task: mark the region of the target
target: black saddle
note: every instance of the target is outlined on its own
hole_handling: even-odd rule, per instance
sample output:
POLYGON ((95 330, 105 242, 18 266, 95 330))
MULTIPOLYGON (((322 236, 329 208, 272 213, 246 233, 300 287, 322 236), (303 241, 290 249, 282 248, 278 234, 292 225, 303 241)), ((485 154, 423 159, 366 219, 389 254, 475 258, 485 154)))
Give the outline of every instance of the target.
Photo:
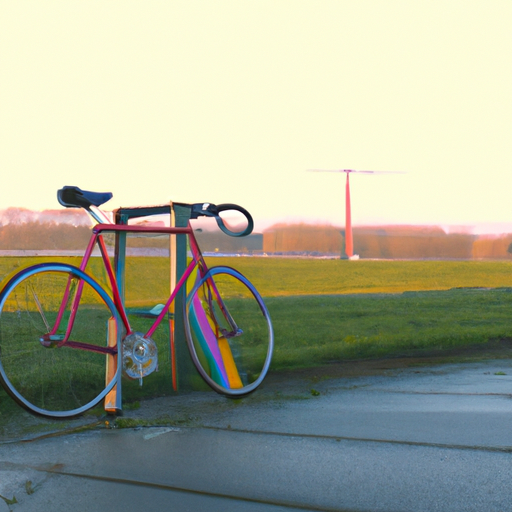
POLYGON ((80 207, 89 210, 92 205, 98 207, 105 203, 113 197, 112 192, 106 192, 102 193, 98 192, 85 191, 75 186, 65 186, 61 189, 57 191, 57 197, 60 204, 65 207, 72 208, 80 207))

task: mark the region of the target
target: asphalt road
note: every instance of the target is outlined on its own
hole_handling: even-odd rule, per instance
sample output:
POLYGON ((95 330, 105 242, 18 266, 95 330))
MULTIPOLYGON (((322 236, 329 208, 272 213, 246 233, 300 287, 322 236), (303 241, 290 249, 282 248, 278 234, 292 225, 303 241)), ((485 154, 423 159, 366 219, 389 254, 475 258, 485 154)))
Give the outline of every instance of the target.
MULTIPOLYGON (((0 505, 0 511, 129 511, 133 510, 222 511, 334 510, 339 511, 512 511, 512 362, 505 359, 473 363, 386 369, 364 375, 329 378, 312 376, 268 381, 263 389, 243 400, 232 401, 207 392, 149 401, 136 411, 127 412, 124 419, 154 425, 134 428, 107 428, 103 420, 80 432, 64 431, 4 438, 0 446, 0 505), (171 409, 171 413, 162 420, 162 409, 171 409)), ((83 419, 65 426, 69 430, 88 422, 83 419)))

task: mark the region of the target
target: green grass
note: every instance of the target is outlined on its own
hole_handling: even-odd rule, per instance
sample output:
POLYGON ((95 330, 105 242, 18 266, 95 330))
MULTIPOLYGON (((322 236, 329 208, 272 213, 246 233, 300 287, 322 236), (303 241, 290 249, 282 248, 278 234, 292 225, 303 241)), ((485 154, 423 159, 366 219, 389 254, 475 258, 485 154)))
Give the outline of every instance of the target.
POLYGON ((208 260, 208 265, 224 265, 233 266, 247 276, 256 286, 263 296, 286 296, 336 294, 396 293, 407 291, 445 290, 460 287, 512 287, 512 263, 504 261, 371 261, 323 260, 276 258, 212 258, 208 260))
POLYGON ((406 355, 420 351, 443 350, 475 345, 483 345, 491 341, 512 338, 512 288, 500 289, 456 289, 445 291, 407 292, 397 294, 279 297, 266 299, 275 327, 276 346, 272 368, 277 369, 311 366, 346 360, 389 356, 406 355))
MULTIPOLYGON (((361 260, 357 261, 280 258, 206 258, 209 266, 221 265, 234 267, 248 277, 264 297, 329 294, 398 293, 405 291, 443 290, 460 287, 512 287, 512 262, 504 261, 379 261, 361 260)), ((127 276, 134 285, 131 291, 131 299, 150 300, 153 296, 168 295, 168 260, 164 258, 140 258, 128 258, 127 267, 127 276)), ((81 263, 78 257, 57 258, 52 257, 2 257, 0 261, 0 277, 14 270, 45 261, 63 261, 77 266, 81 263)), ((105 278, 100 258, 92 258, 89 264, 91 274, 103 282, 105 278)))
MULTIPOLYGON (((262 258, 241 258, 209 258, 207 264, 231 266, 238 269, 252 281, 264 297, 272 318, 275 334, 275 350, 271 370, 275 371, 364 358, 389 357, 427 351, 486 345, 495 340, 512 339, 512 263, 497 261, 359 261, 262 258)), ((127 264, 127 300, 130 307, 151 306, 164 301, 168 293, 168 260, 164 258, 130 258, 127 264)), ((171 383, 167 328, 163 326, 154 334, 159 347, 159 371, 147 377, 141 389, 136 381, 124 381, 123 396, 127 401, 171 393, 171 383)), ((0 274, 5 275, 16 269, 44 261, 54 261, 58 258, 17 258, 0 258, 0 274)), ((90 272, 101 282, 106 282, 100 259, 94 258, 90 264, 90 272)), ((148 319, 138 319, 134 329, 146 332, 148 319)), ((0 391, 0 421, 7 398, 0 391)), ((59 258, 78 267, 80 258, 59 258)), ((186 350, 181 339, 180 351, 186 350)))

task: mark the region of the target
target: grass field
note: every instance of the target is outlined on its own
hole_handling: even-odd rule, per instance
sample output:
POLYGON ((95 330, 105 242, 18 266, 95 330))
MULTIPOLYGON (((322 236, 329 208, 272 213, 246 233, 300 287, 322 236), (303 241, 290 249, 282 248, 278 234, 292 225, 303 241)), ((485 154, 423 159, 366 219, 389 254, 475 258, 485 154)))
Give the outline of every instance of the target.
MULTIPOLYGON (((222 258, 207 258, 207 263, 212 266, 219 265, 232 266, 248 277, 265 297, 327 294, 398 293, 408 291, 447 290, 452 288, 471 287, 493 288, 502 287, 512 287, 512 262, 502 261, 376 261, 361 260, 357 261, 283 258, 222 258)), ((165 295, 167 281, 161 277, 168 272, 168 260, 164 258, 148 258, 140 257, 130 259, 127 272, 133 282, 141 284, 133 293, 158 293, 161 289, 165 295)), ((0 257, 0 279, 19 268, 47 261, 63 261, 77 266, 81 263, 79 257, 0 257)), ((92 258, 90 265, 92 275, 103 280, 102 264, 99 258, 92 258)))
MULTIPOLYGON (((276 346, 271 370, 291 369, 354 359, 382 357, 487 344, 497 340, 512 339, 512 263, 496 261, 361 261, 273 258, 210 258, 207 264, 233 266, 249 278, 264 297, 273 321, 276 346)), ((131 258, 127 265, 130 285, 127 290, 127 301, 133 306, 150 305, 162 302, 168 293, 168 260, 161 258, 131 258)), ((162 371, 149 377, 142 391, 130 385, 125 388, 133 396, 162 393, 169 389, 168 354, 162 354, 162 371)), ((15 269, 55 258, 6 258, 0 258, 0 274, 4 276, 15 269)), ((105 280, 98 258, 91 262, 91 272, 100 282, 105 280)), ((59 258, 75 265, 79 264, 79 258, 59 258)))

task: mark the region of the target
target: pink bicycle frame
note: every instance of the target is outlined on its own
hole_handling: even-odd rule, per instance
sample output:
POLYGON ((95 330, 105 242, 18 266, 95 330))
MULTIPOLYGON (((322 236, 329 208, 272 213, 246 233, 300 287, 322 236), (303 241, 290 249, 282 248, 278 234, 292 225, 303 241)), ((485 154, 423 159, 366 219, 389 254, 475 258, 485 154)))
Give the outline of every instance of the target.
MULTIPOLYGON (((186 227, 150 227, 113 224, 98 224, 94 228, 79 269, 85 272, 95 246, 99 247, 104 267, 107 273, 114 304, 126 331, 126 335, 133 334, 119 290, 115 273, 110 260, 102 232, 156 233, 174 235, 187 235, 192 253, 192 260, 188 265, 170 295, 166 303, 144 336, 150 338, 166 316, 177 295, 193 272, 198 266, 201 278, 207 273, 208 269, 201 253, 190 224, 186 227)), ((69 340, 80 302, 84 284, 81 280, 74 295, 65 335, 62 339, 56 334, 63 318, 65 309, 71 294, 72 279, 70 276, 54 327, 44 338, 44 344, 50 344, 56 340, 61 340, 55 344, 59 347, 64 345, 72 348, 114 355, 118 353, 117 347, 105 347, 69 340)), ((226 309, 213 281, 210 282, 209 288, 229 325, 233 331, 224 335, 236 335, 237 327, 226 309)))
MULTIPOLYGON (((168 311, 171 304, 175 299, 177 294, 185 283, 190 275, 198 265, 203 269, 207 269, 190 225, 186 227, 155 227, 133 226, 113 224, 99 224, 93 228, 93 232, 80 266, 80 270, 85 271, 95 245, 97 244, 100 250, 101 255, 109 280, 114 302, 128 335, 132 332, 119 291, 115 274, 110 261, 102 234, 104 232, 156 233, 174 235, 187 235, 192 253, 192 261, 187 267, 167 301, 164 307, 150 328, 145 335, 145 337, 151 337, 164 318, 168 311)), ((76 295, 72 310, 76 310, 80 299, 80 294, 76 295)))

